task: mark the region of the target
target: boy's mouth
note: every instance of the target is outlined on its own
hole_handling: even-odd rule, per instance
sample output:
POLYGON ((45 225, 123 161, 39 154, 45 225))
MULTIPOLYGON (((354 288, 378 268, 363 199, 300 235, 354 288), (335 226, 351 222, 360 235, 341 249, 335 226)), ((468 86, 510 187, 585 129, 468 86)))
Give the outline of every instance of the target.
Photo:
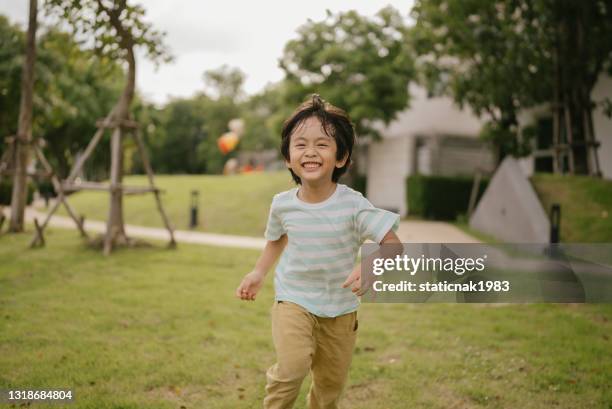
POLYGON ((310 162, 304 162, 300 165, 304 168, 307 169, 315 169, 320 167, 321 165, 321 163, 309 161, 310 162))

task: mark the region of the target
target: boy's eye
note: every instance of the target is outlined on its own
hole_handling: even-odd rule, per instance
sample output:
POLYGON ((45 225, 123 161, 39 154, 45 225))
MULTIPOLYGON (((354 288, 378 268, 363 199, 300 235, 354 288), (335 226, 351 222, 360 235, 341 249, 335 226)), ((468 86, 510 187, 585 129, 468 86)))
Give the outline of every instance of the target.
POLYGON ((317 145, 320 147, 326 147, 329 145, 325 143, 321 143, 317 145))
POLYGON ((295 145, 295 146, 299 148, 304 147, 305 147, 305 144, 299 143, 295 145))

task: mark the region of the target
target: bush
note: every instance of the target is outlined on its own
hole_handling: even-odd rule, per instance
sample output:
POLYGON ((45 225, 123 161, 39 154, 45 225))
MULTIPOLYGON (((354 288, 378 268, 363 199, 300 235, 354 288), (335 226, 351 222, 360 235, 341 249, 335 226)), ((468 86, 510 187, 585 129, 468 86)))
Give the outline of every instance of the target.
MULTIPOLYGON (((458 216, 467 212, 473 181, 473 177, 463 176, 452 177, 442 176, 428 176, 416 175, 410 176, 407 180, 407 189, 408 209, 410 214, 418 215, 427 219, 442 220, 456 220, 458 216)), ((480 183, 477 201, 484 192, 488 184, 488 180, 483 179, 480 183)))
POLYGON ((367 176, 365 175, 350 174, 349 171, 341 176, 338 182, 344 184, 358 192, 360 192, 365 198, 366 194, 366 190, 367 176))
MULTIPOLYGON (((0 181, 0 205, 9 206, 11 201, 12 193, 12 181, 0 181)), ((28 184, 27 197, 26 201, 28 205, 32 203, 33 199, 34 188, 33 188, 32 184, 28 184)))
POLYGON ((36 182, 36 187, 39 193, 42 197, 46 196, 50 198, 53 198, 57 196, 54 188, 52 182, 48 180, 43 180, 45 181, 40 181, 36 182))
POLYGON ((366 196, 367 178, 365 175, 355 175, 353 181, 352 185, 351 187, 355 190, 361 193, 364 197, 366 196))

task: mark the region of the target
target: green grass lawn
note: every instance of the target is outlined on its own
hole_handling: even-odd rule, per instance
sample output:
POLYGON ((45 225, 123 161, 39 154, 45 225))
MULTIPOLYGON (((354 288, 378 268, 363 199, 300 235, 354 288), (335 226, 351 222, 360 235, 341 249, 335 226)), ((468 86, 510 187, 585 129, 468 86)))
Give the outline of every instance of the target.
MULTIPOLYGON (((189 229, 190 192, 197 189, 200 193, 199 210, 200 227, 196 230, 209 232, 253 236, 262 236, 264 231, 270 205, 273 195, 294 186, 288 171, 281 171, 228 176, 214 175, 159 175, 155 177, 156 185, 165 191, 162 197, 164 207, 173 225, 178 229, 189 229)), ((124 202, 125 221, 129 224, 147 226, 164 227, 152 194, 126 196, 124 202)), ((93 191, 86 191, 71 195, 68 200, 78 213, 92 220, 107 220, 109 197, 107 192, 93 191)), ((147 186, 148 182, 145 176, 128 176, 123 179, 126 185, 147 186)), ((67 215, 63 208, 58 214, 67 215)))
MULTIPOLYGON (((258 301, 249 304, 233 298, 233 292, 243 274, 252 267, 258 252, 181 244, 176 251, 155 247, 118 251, 108 258, 83 246, 74 231, 49 230, 46 249, 26 250, 30 235, 0 237, 0 388, 73 388, 76 398, 70 408, 261 408, 266 368, 274 362, 269 316, 273 295, 270 275, 258 301)), ((363 304, 359 311, 360 335, 342 408, 608 408, 612 407, 611 305, 473 305, 363 304)), ((305 408, 305 393, 301 394, 296 408, 305 408)))
POLYGON ((549 215, 552 203, 559 203, 561 207, 561 215, 560 230, 562 242, 612 242, 612 181, 583 176, 577 176, 546 174, 536 174, 530 179, 546 211, 549 215))

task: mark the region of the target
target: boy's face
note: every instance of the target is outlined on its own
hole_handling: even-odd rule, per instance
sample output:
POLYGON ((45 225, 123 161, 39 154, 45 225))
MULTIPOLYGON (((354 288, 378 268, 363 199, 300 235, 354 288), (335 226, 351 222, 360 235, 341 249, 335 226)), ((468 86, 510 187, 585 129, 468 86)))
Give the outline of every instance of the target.
POLYGON ((336 167, 341 168, 346 164, 347 157, 340 161, 336 160, 337 146, 334 138, 327 135, 323 130, 320 121, 315 117, 310 117, 292 133, 289 146, 289 156, 290 160, 286 162, 287 166, 301 179, 302 184, 318 184, 322 182, 331 182, 333 172, 336 167))

